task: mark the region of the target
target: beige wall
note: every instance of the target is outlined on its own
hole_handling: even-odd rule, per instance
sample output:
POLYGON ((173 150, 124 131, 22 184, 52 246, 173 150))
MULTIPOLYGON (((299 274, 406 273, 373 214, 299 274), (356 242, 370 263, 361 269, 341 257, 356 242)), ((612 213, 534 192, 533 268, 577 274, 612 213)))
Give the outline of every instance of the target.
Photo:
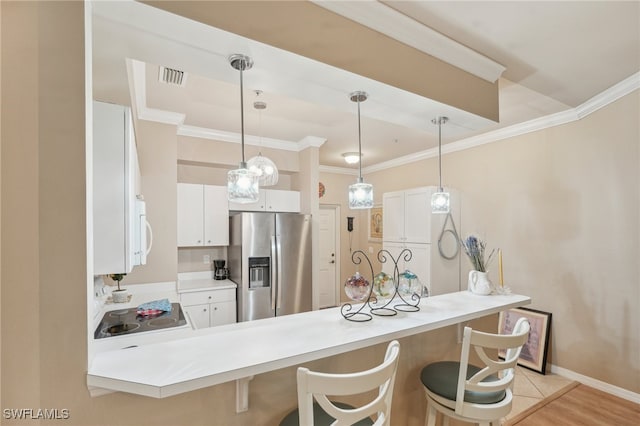
MULTIPOLYGON (((443 182, 462 191, 462 236, 477 233, 486 239, 489 247, 502 247, 504 254, 504 274, 506 283, 516 292, 533 296, 532 307, 553 313, 551 340, 550 363, 636 392, 640 392, 640 329, 639 316, 640 292, 638 264, 639 192, 640 96, 637 91, 579 121, 443 156, 443 182)), ((367 175, 377 193, 407 188, 408 175, 429 185, 437 183, 437 159, 431 159, 367 175)), ((463 278, 470 267, 465 257, 462 262, 463 278)), ((491 272, 492 281, 498 282, 495 264, 491 272)))
MULTIPOLYGON (((2 408, 68 408, 72 418, 55 424, 92 425, 120 425, 145 423, 163 425, 213 424, 218 425, 274 424, 295 402, 294 367, 257 376, 251 384, 251 411, 240 415, 234 413, 234 385, 230 383, 161 400, 118 393, 90 399, 86 387, 86 287, 84 155, 83 30, 82 3, 17 3, 0 2, 2 25, 2 67, 1 246, 2 408)), ((533 295, 534 306, 554 313, 552 361, 562 366, 637 392, 638 388, 638 196, 638 92, 578 122, 446 156, 447 181, 468 193, 468 211, 476 215, 476 226, 505 250, 505 277, 514 290, 533 295)), ((428 360, 447 358, 455 355, 455 328, 403 339, 396 394, 392 423, 414 425, 423 423, 424 399, 416 377, 420 367, 428 360)), ((350 371, 379 362, 385 345, 311 363, 310 367, 328 371, 350 371)), ((495 317, 482 322, 485 327, 495 327, 495 317)), ((31 424, 27 421, 5 421, 4 424, 31 424)))

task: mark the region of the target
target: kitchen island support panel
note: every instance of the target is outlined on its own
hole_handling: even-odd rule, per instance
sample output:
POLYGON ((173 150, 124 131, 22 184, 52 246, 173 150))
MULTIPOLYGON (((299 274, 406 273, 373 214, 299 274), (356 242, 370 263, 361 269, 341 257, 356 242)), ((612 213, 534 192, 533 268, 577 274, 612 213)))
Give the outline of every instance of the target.
MULTIPOLYGON (((87 375, 87 386, 131 393, 158 398, 162 398, 231 381, 248 378, 255 375, 359 349, 464 322, 530 303, 530 297, 515 294, 481 296, 465 291, 421 299, 419 312, 401 313, 393 317, 376 317, 367 323, 353 323, 342 318, 338 307, 193 331, 189 337, 125 349, 96 353, 87 375)), ((249 401, 238 401, 238 408, 246 408, 249 401)))

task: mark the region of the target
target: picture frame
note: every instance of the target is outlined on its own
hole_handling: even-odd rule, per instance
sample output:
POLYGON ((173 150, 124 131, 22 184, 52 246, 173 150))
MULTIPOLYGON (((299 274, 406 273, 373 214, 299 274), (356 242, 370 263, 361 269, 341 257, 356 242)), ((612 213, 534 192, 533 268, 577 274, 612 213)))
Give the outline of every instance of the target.
MULTIPOLYGON (((530 331, 528 339, 524 345, 518 361, 518 365, 545 375, 552 313, 541 311, 529 308, 513 308, 499 313, 499 334, 511 334, 513 327, 519 318, 523 317, 527 318, 530 324, 530 331)), ((505 350, 499 350, 499 357, 504 359, 505 355, 505 350)))
POLYGON ((368 237, 369 241, 376 242, 381 242, 383 234, 383 210, 382 206, 378 204, 373 207, 369 210, 368 221, 368 237))

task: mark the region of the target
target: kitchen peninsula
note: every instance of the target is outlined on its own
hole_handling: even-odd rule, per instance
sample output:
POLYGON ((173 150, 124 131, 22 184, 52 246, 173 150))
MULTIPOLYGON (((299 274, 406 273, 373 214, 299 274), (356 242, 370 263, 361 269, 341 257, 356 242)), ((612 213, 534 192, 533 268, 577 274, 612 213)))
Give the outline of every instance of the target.
MULTIPOLYGON (((345 320, 340 313, 340 307, 191 331, 188 337, 124 349, 107 351, 96 354, 88 370, 87 383, 89 387, 119 391, 158 398, 162 398, 230 381, 246 379, 258 374, 331 356, 468 321, 512 308, 527 305, 532 301, 529 297, 515 294, 482 296, 463 291, 421 299, 419 312, 401 313, 393 317, 374 317, 371 321, 358 323, 345 320)), ((242 386, 236 387, 243 396, 236 395, 238 412, 246 409, 248 392, 242 391, 242 386)))

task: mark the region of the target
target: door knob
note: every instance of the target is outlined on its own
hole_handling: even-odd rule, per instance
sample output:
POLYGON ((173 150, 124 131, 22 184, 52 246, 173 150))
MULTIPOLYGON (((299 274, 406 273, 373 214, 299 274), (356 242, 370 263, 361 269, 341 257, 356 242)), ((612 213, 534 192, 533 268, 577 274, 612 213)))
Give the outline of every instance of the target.
POLYGON ((335 260, 332 260, 328 263, 332 264, 335 264, 335 260))

